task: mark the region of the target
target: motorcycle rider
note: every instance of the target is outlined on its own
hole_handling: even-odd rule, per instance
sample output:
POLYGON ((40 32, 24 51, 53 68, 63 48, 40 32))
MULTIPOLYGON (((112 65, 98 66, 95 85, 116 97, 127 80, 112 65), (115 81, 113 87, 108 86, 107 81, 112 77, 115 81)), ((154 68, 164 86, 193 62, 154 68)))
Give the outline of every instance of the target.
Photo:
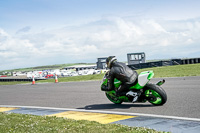
POLYGON ((132 101, 133 102, 137 101, 138 97, 139 97, 139 93, 135 92, 128 92, 130 87, 137 83, 137 79, 138 75, 137 72, 128 67, 126 64, 119 62, 117 62, 117 58, 116 60, 115 56, 109 56, 106 60, 107 68, 111 69, 110 70, 107 76, 108 76, 108 85, 103 87, 102 90, 106 91, 110 91, 115 89, 117 97, 118 96, 122 96, 127 95, 132 101), (121 81, 122 83, 120 87, 119 88, 115 88, 114 84, 114 80, 115 78, 121 81))

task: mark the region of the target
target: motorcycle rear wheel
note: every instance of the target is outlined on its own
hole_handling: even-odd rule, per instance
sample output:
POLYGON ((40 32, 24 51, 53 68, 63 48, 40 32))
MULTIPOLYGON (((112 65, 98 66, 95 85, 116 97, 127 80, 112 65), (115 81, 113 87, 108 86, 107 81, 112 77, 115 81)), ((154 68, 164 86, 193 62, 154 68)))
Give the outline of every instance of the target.
POLYGON ((121 104, 123 101, 119 99, 117 98, 119 97, 113 96, 112 96, 106 92, 107 93, 105 93, 108 99, 112 102, 116 104, 121 104))
POLYGON ((156 106, 159 106, 165 104, 167 100, 167 96, 166 92, 161 88, 163 87, 150 83, 148 83, 144 88, 144 92, 147 99, 150 103, 156 106))

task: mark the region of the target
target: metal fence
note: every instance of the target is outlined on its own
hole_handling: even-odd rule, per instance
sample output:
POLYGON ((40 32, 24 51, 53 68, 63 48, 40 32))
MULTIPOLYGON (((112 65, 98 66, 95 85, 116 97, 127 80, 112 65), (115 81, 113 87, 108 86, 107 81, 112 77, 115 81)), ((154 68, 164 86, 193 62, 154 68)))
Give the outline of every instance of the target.
POLYGON ((138 64, 128 65, 129 67, 135 70, 138 69, 146 68, 157 67, 165 66, 178 65, 191 64, 200 63, 200 58, 191 58, 187 59, 176 59, 168 60, 164 60, 153 62, 142 63, 138 64))

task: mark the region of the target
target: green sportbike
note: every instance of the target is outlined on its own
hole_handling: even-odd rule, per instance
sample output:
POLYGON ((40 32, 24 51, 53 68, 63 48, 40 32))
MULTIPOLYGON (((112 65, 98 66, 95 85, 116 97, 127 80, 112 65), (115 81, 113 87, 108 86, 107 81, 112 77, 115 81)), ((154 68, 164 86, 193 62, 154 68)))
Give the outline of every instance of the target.
MULTIPOLYGON (((141 72, 138 76, 137 83, 134 85, 130 87, 128 92, 126 92, 126 95, 120 96, 116 95, 116 91, 114 90, 109 91, 105 91, 105 93, 108 99, 112 102, 116 104, 120 104, 123 102, 130 102, 132 103, 139 102, 143 103, 147 101, 156 106, 162 105, 166 103, 167 99, 167 95, 163 88, 161 86, 165 81, 164 79, 157 82, 156 84, 150 83, 148 82, 153 78, 154 74, 153 71, 144 71, 146 72, 141 72), (136 92, 140 92, 140 96, 139 94, 137 98, 136 92)), ((103 78, 103 81, 101 85, 101 90, 104 91, 102 88, 106 86, 107 86, 108 80, 108 73, 110 72, 106 72, 103 78)), ((115 88, 118 88, 122 84, 120 80, 114 79, 114 84, 115 88)))

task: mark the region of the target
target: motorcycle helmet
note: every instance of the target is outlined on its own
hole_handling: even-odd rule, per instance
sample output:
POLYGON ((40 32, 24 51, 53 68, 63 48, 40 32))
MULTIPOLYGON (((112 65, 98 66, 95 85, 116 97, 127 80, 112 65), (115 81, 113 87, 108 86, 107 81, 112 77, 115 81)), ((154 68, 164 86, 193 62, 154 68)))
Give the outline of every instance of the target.
POLYGON ((111 64, 115 61, 116 61, 118 60, 114 57, 116 56, 109 56, 106 60, 107 67, 110 69, 111 68, 111 64))

